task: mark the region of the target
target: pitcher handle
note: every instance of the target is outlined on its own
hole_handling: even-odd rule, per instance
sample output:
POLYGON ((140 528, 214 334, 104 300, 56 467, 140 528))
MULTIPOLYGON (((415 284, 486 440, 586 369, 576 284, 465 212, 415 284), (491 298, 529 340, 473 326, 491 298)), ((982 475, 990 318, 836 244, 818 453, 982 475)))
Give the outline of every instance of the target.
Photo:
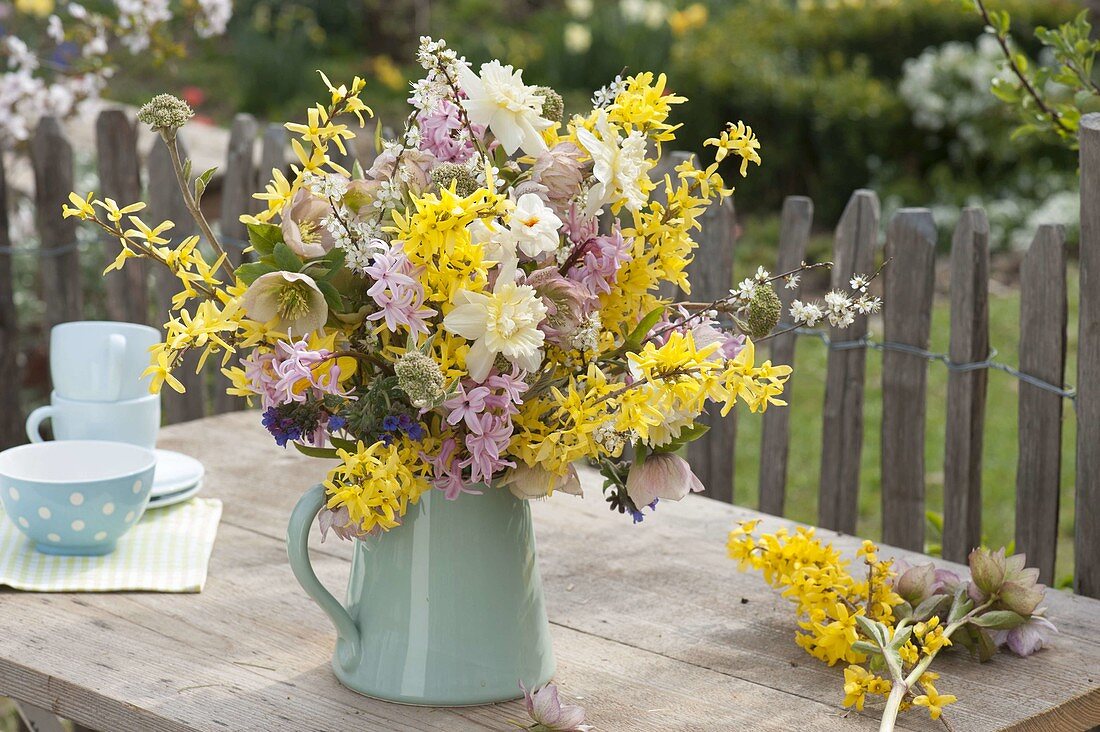
POLYGON ((320 582, 310 562, 308 551, 309 532, 325 502, 325 491, 323 485, 315 485, 301 497, 291 514, 287 531, 287 549, 291 568, 299 584, 330 618, 337 630, 337 659, 347 671, 355 666, 360 653, 360 635, 353 619, 345 607, 320 582))
POLYGON ((34 409, 27 418, 25 428, 28 439, 33 443, 40 443, 44 441, 39 430, 42 423, 46 420, 51 418, 55 410, 51 404, 34 409))

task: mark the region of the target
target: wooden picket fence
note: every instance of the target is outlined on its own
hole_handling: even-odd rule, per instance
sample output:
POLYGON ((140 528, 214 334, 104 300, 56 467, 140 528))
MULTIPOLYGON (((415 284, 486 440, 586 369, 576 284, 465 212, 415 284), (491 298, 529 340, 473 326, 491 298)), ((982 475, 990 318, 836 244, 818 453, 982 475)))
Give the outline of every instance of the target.
MULTIPOLYGON (((891 217, 881 243, 879 200, 873 191, 859 189, 852 196, 835 230, 832 285, 845 288, 852 274, 872 271, 877 259, 892 258, 883 276, 883 340, 903 347, 884 351, 882 374, 882 541, 918 551, 924 547, 926 385, 932 306, 937 232, 928 209, 903 209, 891 217)), ((989 347, 988 320, 989 227, 982 209, 965 209, 951 241, 951 315, 947 423, 945 436, 943 556, 960 562, 981 539, 981 470, 989 347)), ((1077 392, 1074 402, 1078 414, 1075 550, 1075 590, 1100 598, 1100 207, 1082 204, 1077 392)), ((824 399, 818 524, 852 534, 857 520, 868 324, 862 317, 851 328, 831 331, 824 399)), ((1064 396, 1024 380, 1019 386, 1016 545, 1049 583, 1053 578, 1057 535, 1064 396)), ((58 215, 73 184, 73 150, 55 119, 41 123, 32 142, 40 269, 46 323, 35 334, 41 349, 53 324, 84 318, 75 223, 58 215)), ((1039 228, 1021 267, 1020 372, 1055 388, 1063 385, 1066 355, 1067 285, 1064 229, 1052 225, 1039 228)), ((145 189, 149 220, 173 219, 177 236, 194 233, 162 144, 153 145, 143 174, 133 119, 120 110, 102 112, 95 129, 101 195, 125 202, 140 200, 145 189)), ((216 217, 234 260, 240 261, 246 233, 236 217, 256 205, 250 196, 275 168, 287 165, 288 140, 281 126, 261 127, 248 115, 238 115, 232 127, 216 217)), ((20 401, 17 357, 22 343, 13 298, 7 195, 0 166, 0 375, 0 446, 21 443, 25 411, 20 401)), ((130 262, 123 274, 104 278, 108 318, 160 325, 176 286, 171 277, 130 262)), ((736 215, 729 204, 708 211, 691 273, 693 301, 720 298, 732 285, 736 215)), ((726 418, 706 417, 712 431, 689 447, 689 460, 714 499, 732 501, 736 412, 726 418)), ((789 442, 789 410, 772 408, 763 417, 759 486, 761 511, 784 514, 789 442)), ((181 370, 188 394, 164 393, 166 422, 189 420, 237 408, 239 400, 226 397, 221 376, 196 376, 191 368, 181 370)), ((795 195, 783 203, 776 273, 792 270, 803 260, 813 224, 813 201, 795 195)), ((1100 114, 1083 118, 1081 146, 1082 201, 1100 201, 1100 114)), ((767 349, 773 362, 795 364, 795 332, 771 338, 767 349)), ((688 153, 671 153, 664 164, 668 171, 688 153)), ((101 259, 112 257, 116 246, 105 240, 101 259)), ((781 289, 785 308, 793 295, 781 289)))

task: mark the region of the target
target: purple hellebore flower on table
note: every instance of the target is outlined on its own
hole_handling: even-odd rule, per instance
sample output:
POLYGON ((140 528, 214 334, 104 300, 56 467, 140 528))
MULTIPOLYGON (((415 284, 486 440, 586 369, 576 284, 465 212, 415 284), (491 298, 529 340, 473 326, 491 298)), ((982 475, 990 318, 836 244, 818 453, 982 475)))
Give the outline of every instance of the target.
POLYGON ((1049 645, 1052 635, 1059 632, 1051 621, 1039 614, 1034 614, 1023 624, 1013 629, 993 631, 991 637, 997 646, 1006 645, 1014 654, 1024 657, 1031 655, 1045 646, 1049 645))
POLYGON ((587 732, 593 729, 592 725, 584 724, 586 712, 581 706, 561 702, 557 688, 552 682, 529 691, 521 681, 520 686, 524 693, 524 699, 528 713, 535 724, 525 728, 542 732, 587 732))
POLYGON ((694 475, 686 461, 673 453, 651 453, 640 463, 634 463, 631 467, 626 480, 626 487, 629 497, 637 507, 651 505, 656 498, 678 501, 690 492, 700 492, 705 489, 700 480, 694 475))

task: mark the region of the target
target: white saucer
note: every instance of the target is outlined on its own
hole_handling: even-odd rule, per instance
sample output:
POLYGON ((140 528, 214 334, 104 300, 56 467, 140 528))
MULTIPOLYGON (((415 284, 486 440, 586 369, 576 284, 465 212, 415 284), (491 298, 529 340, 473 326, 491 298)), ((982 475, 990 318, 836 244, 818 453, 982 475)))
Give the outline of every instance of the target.
POLYGON ((203 484, 201 480, 200 482, 176 492, 166 494, 150 499, 148 504, 147 509, 155 509, 177 504, 186 501, 202 490, 203 484))
POLYGON ((155 500, 159 497, 185 490, 196 485, 202 480, 205 471, 202 463, 192 457, 168 450, 156 449, 157 461, 150 497, 155 500))

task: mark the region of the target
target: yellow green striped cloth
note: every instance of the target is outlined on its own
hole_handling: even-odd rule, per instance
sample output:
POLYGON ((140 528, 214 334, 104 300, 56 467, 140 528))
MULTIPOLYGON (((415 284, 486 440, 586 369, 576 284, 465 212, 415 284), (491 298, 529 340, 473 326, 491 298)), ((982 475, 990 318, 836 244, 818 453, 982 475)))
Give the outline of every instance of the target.
POLYGON ((195 498, 180 504, 147 511, 138 523, 119 540, 117 550, 109 555, 97 557, 75 557, 46 555, 33 550, 31 543, 0 510, 0 584, 21 590, 50 592, 107 591, 201 592, 206 579, 209 560, 222 510, 221 500, 195 498))

